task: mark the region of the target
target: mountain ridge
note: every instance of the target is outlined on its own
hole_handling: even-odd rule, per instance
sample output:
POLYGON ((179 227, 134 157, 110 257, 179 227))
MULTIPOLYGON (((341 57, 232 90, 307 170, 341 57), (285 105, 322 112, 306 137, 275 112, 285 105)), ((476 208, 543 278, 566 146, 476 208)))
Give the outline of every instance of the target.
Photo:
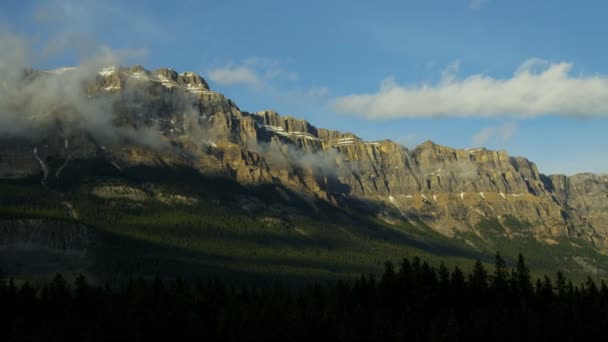
POLYGON ((224 177, 245 185, 277 184, 309 198, 321 200, 341 208, 355 208, 369 216, 395 226, 401 222, 415 226, 425 226, 449 238, 461 239, 477 251, 495 248, 494 239, 520 240, 530 238, 547 245, 560 244, 561 239, 582 239, 604 253, 608 252, 608 180, 605 175, 586 173, 570 176, 541 174, 534 163, 523 157, 510 156, 507 151, 494 151, 483 148, 457 149, 427 141, 410 150, 391 140, 366 141, 352 133, 315 127, 308 121, 266 110, 252 113, 241 110, 233 101, 210 89, 203 77, 191 72, 178 73, 168 67, 149 71, 140 66, 94 69, 64 69, 48 72, 32 71, 15 83, 15 99, 9 99, 10 108, 33 120, 25 122, 17 121, 16 127, 31 127, 35 134, 14 133, 10 138, 0 139, 0 178, 19 178, 41 175, 42 183, 53 185, 78 160, 100 161, 120 172, 127 168, 143 165, 157 167, 187 167, 207 176, 224 177), (50 86, 63 88, 66 97, 43 95, 50 86), (42 117, 35 111, 41 108, 52 108, 42 117))

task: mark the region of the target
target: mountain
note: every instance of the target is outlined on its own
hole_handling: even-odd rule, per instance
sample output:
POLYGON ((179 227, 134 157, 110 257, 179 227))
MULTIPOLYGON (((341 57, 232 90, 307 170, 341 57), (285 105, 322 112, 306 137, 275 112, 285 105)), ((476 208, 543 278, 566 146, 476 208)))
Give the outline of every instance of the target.
MULTIPOLYGON (((454 149, 428 141, 410 150, 390 140, 368 142, 351 133, 318 128, 306 121, 269 110, 253 113, 240 110, 234 102, 211 90, 205 79, 193 72, 178 73, 166 68, 151 71, 136 66, 102 68, 66 68, 49 71, 25 70, 3 84, 0 150, 0 174, 3 190, 0 244, 14 255, 28 246, 60 254, 58 262, 43 269, 75 264, 70 270, 91 269, 92 251, 103 254, 112 249, 109 240, 128 237, 136 250, 148 251, 140 243, 167 243, 173 248, 188 250, 190 241, 206 240, 202 250, 209 251, 204 268, 223 266, 249 270, 251 266, 235 267, 247 256, 214 249, 213 241, 236 245, 234 241, 248 240, 247 252, 270 249, 267 263, 287 265, 289 274, 309 267, 340 274, 375 268, 383 257, 398 257, 399 251, 437 255, 455 260, 487 259, 498 249, 513 257, 517 251, 531 256, 532 265, 551 272, 561 268, 574 273, 603 275, 608 259, 608 175, 543 175, 530 160, 487 149, 454 149), (273 253, 286 247, 283 261, 273 253), (237 223, 227 223, 227 217, 243 219, 237 223), (203 238, 198 235, 202 226, 207 227, 203 238), (341 254, 353 260, 339 262, 341 254), (312 225, 328 226, 320 231, 312 225)), ((10 264, 1 267, 17 273, 20 268, 10 264)), ((165 251, 168 259, 177 258, 177 252, 165 251)))

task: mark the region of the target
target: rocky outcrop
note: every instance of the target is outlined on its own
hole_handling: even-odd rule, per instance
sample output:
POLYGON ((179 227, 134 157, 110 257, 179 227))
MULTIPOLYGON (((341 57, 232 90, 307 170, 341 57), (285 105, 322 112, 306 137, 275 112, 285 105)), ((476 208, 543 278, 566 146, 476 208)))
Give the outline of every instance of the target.
POLYGON ((207 175, 228 177, 245 184, 277 183, 338 205, 348 205, 349 199, 362 199, 379 204, 383 211, 393 211, 404 220, 418 219, 447 236, 470 232, 483 235, 477 228, 481 222, 492 221, 503 225, 500 233, 511 238, 523 235, 535 237, 542 241, 558 237, 582 237, 602 248, 608 248, 608 182, 605 176, 586 174, 571 176, 547 176, 540 173, 535 164, 524 158, 509 156, 507 152, 483 149, 454 149, 428 141, 411 150, 389 140, 368 142, 351 133, 318 128, 306 121, 267 110, 255 113, 242 112, 232 101, 211 90, 203 78, 191 72, 179 73, 170 69, 146 70, 139 66, 127 68, 112 67, 101 70, 86 86, 91 98, 109 98, 113 104, 116 126, 133 128, 135 132, 112 144, 103 142, 89 134, 75 130, 61 130, 61 134, 46 132, 43 139, 35 144, 27 140, 3 141, 0 145, 0 172, 3 177, 15 177, 43 173, 43 163, 51 177, 62 177, 57 171, 66 160, 94 158, 104 160, 119 169, 139 164, 166 166, 179 165, 194 168, 207 175))

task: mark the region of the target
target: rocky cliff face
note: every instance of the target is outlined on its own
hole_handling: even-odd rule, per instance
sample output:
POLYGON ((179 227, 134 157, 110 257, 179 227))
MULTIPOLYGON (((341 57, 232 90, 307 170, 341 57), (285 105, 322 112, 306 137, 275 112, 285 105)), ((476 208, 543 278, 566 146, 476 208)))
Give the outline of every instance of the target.
POLYGON ((269 111, 250 113, 240 110, 232 101, 211 90, 206 82, 193 72, 178 73, 170 69, 147 70, 136 66, 128 68, 105 68, 83 83, 88 98, 108 100, 111 104, 114 126, 121 134, 112 140, 85 130, 67 129, 59 119, 35 139, 6 139, 0 142, 0 177, 20 177, 39 174, 43 181, 61 177, 61 172, 72 160, 93 158, 105 161, 118 169, 139 164, 170 166, 179 165, 194 168, 204 174, 231 178, 243 184, 280 183, 299 192, 340 205, 348 205, 349 199, 362 199, 378 204, 381 212, 388 212, 402 220, 419 219, 443 234, 451 236, 466 232, 484 234, 476 227, 482 222, 496 222, 505 229, 501 233, 510 238, 525 235, 547 242, 559 237, 582 237, 604 249, 608 248, 608 180, 606 176, 584 174, 568 177, 561 175, 544 176, 528 159, 509 156, 507 152, 482 149, 453 149, 427 141, 411 151, 389 140, 367 142, 353 134, 319 128, 303 120, 269 111))

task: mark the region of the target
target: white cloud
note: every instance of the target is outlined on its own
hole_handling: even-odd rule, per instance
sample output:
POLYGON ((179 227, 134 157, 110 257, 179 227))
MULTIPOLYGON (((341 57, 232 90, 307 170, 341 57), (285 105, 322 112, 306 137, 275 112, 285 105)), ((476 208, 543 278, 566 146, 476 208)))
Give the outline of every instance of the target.
POLYGON ((243 85, 258 89, 269 87, 269 82, 276 80, 285 80, 292 81, 297 80, 299 76, 296 72, 285 70, 278 61, 272 59, 257 57, 253 57, 245 60, 238 64, 229 63, 228 65, 212 69, 207 73, 210 80, 221 85, 243 85))
MULTIPOLYGON (((317 110, 321 106, 326 107, 331 92, 327 87, 314 85, 308 86, 302 86, 298 84, 299 78, 299 73, 287 69, 276 59, 257 57, 243 59, 239 64, 232 63, 224 64, 224 66, 212 69, 206 73, 209 80, 221 86, 244 86, 255 92, 257 98, 267 106, 259 109, 272 108, 279 111, 297 109, 300 113, 317 110)), ((291 115, 297 115, 291 111, 291 115)))
POLYGON ((259 87, 262 83, 260 78, 255 71, 249 68, 242 66, 238 67, 232 68, 229 67, 225 68, 220 68, 209 71, 208 75, 209 79, 221 85, 231 85, 242 84, 253 87, 259 87))
POLYGON ((473 146, 478 147, 486 146, 490 143, 500 146, 504 146, 508 142, 509 142, 514 135, 517 128, 516 124, 511 122, 512 123, 507 123, 500 126, 491 127, 487 127, 482 129, 473 136, 472 140, 473 146))
POLYGON ((570 74, 573 64, 565 62, 553 63, 538 59, 529 59, 518 67, 512 77, 504 79, 496 78, 482 74, 477 74, 461 79, 455 77, 456 66, 452 66, 442 75, 442 79, 436 84, 398 85, 392 76, 382 81, 379 90, 374 93, 348 95, 335 99, 332 104, 338 112, 355 114, 372 119, 451 116, 458 117, 497 117, 501 116, 534 117, 555 114, 566 116, 589 117, 608 117, 608 75, 574 76, 570 74))

